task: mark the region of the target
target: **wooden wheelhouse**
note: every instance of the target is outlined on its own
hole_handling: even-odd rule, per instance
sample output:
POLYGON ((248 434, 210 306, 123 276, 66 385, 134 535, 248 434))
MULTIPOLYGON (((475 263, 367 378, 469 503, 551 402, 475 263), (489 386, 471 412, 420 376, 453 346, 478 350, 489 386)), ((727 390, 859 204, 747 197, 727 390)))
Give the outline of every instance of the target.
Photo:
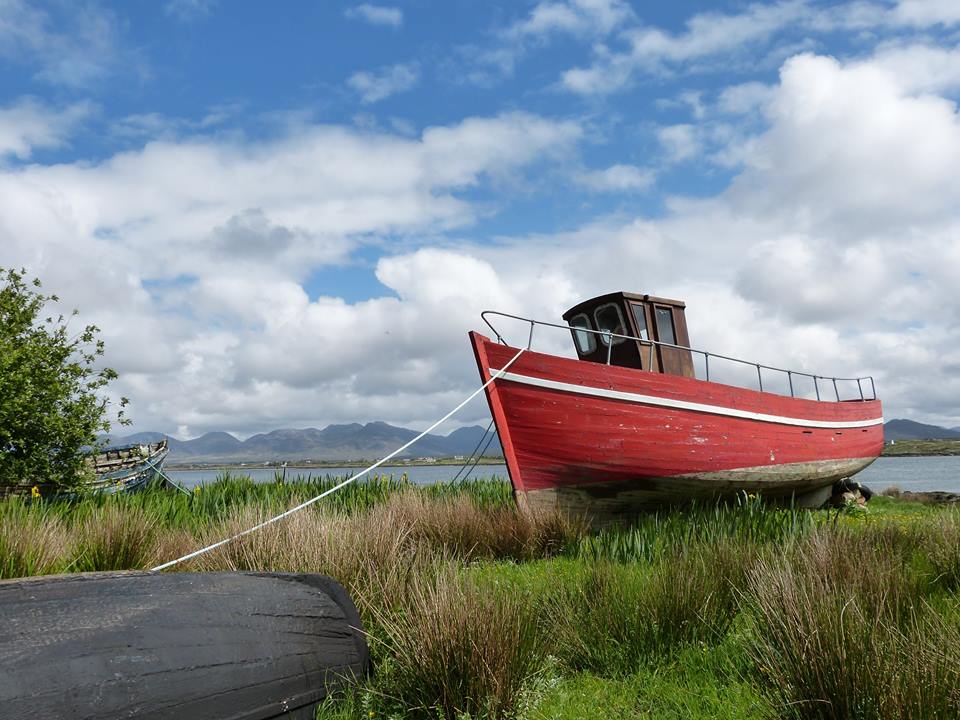
POLYGON ((690 346, 685 314, 685 304, 681 301, 644 294, 637 294, 620 291, 603 295, 581 302, 564 313, 562 318, 570 326, 575 348, 581 360, 688 377, 695 376, 690 346))

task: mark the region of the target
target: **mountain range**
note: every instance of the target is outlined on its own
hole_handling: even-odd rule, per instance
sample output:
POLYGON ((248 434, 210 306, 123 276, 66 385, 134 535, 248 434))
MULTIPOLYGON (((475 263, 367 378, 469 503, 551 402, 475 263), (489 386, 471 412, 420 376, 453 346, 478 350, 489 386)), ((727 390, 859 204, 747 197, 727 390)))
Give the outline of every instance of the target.
POLYGON ((953 439, 960 440, 960 427, 950 428, 920 423, 905 419, 894 419, 885 423, 884 428, 885 441, 896 440, 919 439, 953 439))
MULTIPOLYGON (((143 432, 125 436, 104 436, 99 439, 115 445, 134 443, 157 442, 166 436, 170 449, 168 463, 221 463, 287 461, 319 461, 330 462, 379 458, 393 451, 418 435, 417 431, 390 425, 383 422, 331 425, 323 429, 281 429, 252 436, 242 441, 227 432, 211 432, 190 440, 178 440, 157 432, 143 432)), ((458 429, 445 436, 429 434, 397 457, 401 459, 466 456, 485 444, 489 437, 481 426, 470 426, 458 429)), ((490 456, 503 455, 499 440, 495 435, 483 454, 490 456)))

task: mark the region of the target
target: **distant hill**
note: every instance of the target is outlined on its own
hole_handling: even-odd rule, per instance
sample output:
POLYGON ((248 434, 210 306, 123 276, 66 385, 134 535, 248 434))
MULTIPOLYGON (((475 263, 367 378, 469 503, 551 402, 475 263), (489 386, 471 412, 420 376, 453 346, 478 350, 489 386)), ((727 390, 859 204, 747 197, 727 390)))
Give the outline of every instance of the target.
MULTIPOLYGON (((168 463, 183 463, 297 461, 313 460, 329 462, 380 458, 418 435, 417 431, 390 425, 381 421, 365 424, 331 425, 324 429, 281 429, 255 435, 243 441, 225 432, 211 432, 194 439, 183 441, 168 437, 170 451, 168 463)), ((471 426, 458 429, 446 436, 430 434, 397 457, 402 458, 467 456, 474 451, 484 434, 484 427, 471 426)), ((102 436, 105 441, 116 445, 140 442, 156 442, 165 436, 161 433, 144 432, 126 436, 102 436)), ((494 456, 503 455, 498 438, 494 437, 484 454, 494 456)))
POLYGON ((938 426, 920 423, 905 419, 893 419, 884 424, 884 434, 885 440, 929 439, 960 439, 960 429, 950 429, 938 426))

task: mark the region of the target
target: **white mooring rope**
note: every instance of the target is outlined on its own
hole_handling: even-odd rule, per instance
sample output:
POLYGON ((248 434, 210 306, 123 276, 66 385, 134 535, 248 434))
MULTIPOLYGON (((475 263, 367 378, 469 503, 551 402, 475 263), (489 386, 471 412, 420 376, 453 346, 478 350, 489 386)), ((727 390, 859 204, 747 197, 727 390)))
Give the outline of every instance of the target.
POLYGON ((527 348, 521 348, 511 359, 498 370, 494 372, 489 379, 452 410, 418 435, 377 462, 322 493, 282 513, 237 534, 173 560, 151 568, 150 572, 160 571, 201 555, 260 529, 297 512, 313 504, 323 498, 337 491, 378 467, 418 441, 455 414, 505 372, 520 356, 527 348))

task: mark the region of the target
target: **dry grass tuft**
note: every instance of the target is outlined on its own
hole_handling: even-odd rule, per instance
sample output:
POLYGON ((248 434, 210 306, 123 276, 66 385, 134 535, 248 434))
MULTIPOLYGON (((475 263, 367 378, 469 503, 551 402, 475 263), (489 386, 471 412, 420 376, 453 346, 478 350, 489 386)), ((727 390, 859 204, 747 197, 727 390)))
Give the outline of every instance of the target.
POLYGON ((419 711, 423 716, 448 718, 471 717, 505 718, 513 716, 526 688, 544 667, 547 653, 547 643, 537 624, 537 611, 529 602, 501 588, 483 587, 458 576, 453 568, 440 569, 434 576, 420 575, 412 582, 404 608, 398 612, 380 615, 378 621, 383 630, 385 647, 391 658, 388 692, 406 713, 419 711))
POLYGON ((29 506, 13 498, 0 518, 0 579, 4 579, 49 574, 64 571, 66 563, 64 559, 70 546, 69 533, 60 519, 54 516, 32 511, 29 506))
POLYGON ((934 574, 934 581, 940 586, 950 591, 960 590, 960 512, 952 511, 947 515, 941 516, 928 529, 924 536, 923 547, 932 566, 934 574))
POLYGON ((91 510, 73 529, 76 540, 72 569, 76 571, 104 571, 134 569, 141 569, 149 566, 149 561, 156 555, 155 542, 158 532, 157 521, 141 508, 125 508, 112 503, 91 510))
POLYGON ((750 648, 761 678, 789 716, 808 718, 879 718, 955 717, 960 710, 955 686, 960 678, 960 644, 943 644, 933 627, 944 623, 923 600, 925 589, 918 573, 909 571, 906 535, 893 527, 871 532, 821 531, 783 556, 763 558, 750 574, 750 592, 756 623, 756 636, 750 648))
POLYGON ((513 506, 483 507, 467 494, 437 499, 425 498, 422 494, 406 493, 391 499, 390 507, 402 524, 409 528, 415 542, 426 545, 467 562, 479 559, 501 559, 524 560, 555 555, 586 533, 586 525, 557 510, 550 511, 522 512, 513 506))

